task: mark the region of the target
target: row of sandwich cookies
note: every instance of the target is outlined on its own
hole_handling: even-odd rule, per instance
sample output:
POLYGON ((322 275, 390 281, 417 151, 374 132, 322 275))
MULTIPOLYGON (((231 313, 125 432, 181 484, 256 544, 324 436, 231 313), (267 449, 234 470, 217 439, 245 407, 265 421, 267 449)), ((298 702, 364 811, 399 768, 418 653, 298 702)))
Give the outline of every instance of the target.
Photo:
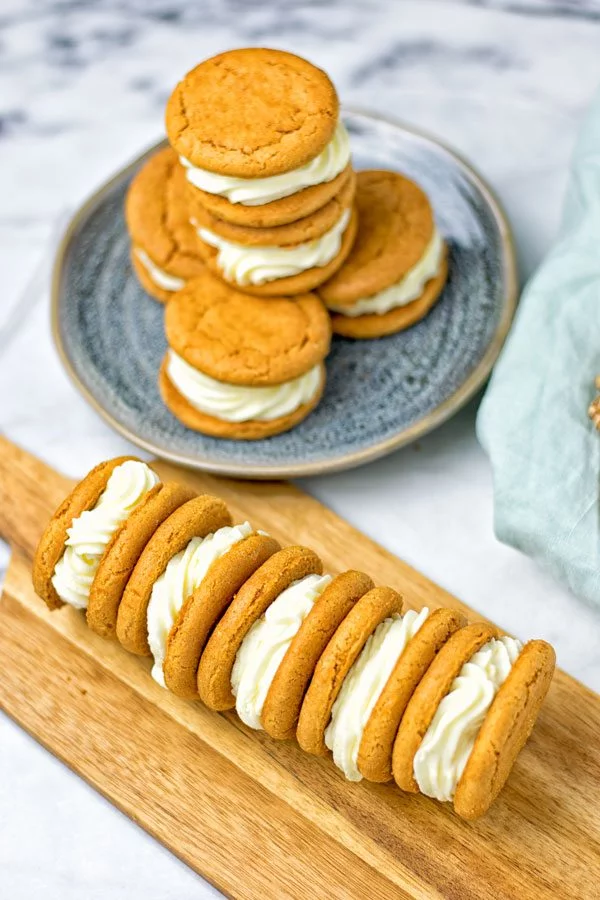
POLYGON ((173 483, 162 484, 150 466, 133 458, 120 458, 97 466, 72 492, 50 522, 40 542, 33 567, 34 588, 52 609, 65 603, 86 611, 89 626, 105 637, 117 637, 125 648, 138 655, 153 655, 153 677, 180 697, 199 699, 215 711, 233 708, 250 728, 261 728, 278 740, 296 736, 301 748, 316 755, 332 750, 334 761, 349 780, 389 781, 393 777, 401 788, 454 803, 455 810, 467 819, 483 815, 504 784, 516 756, 530 733, 553 674, 553 649, 543 641, 520 642, 483 623, 468 625, 457 610, 404 610, 401 596, 391 588, 376 587, 367 575, 351 570, 335 577, 324 573, 320 558, 306 547, 281 547, 273 538, 245 523, 235 524, 222 501, 173 483))

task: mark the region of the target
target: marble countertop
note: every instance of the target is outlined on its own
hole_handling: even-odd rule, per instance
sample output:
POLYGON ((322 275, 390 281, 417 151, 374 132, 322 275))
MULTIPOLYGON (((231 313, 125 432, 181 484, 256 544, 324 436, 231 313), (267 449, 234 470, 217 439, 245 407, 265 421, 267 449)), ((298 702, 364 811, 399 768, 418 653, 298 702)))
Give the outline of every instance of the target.
MULTIPOLYGON (((584 110, 600 78, 600 4, 595 0, 413 0, 303 0, 208 0, 196 4, 182 0, 2 0, 0 17, 0 256, 4 282, 0 316, 0 431, 71 475, 83 474, 97 460, 130 449, 83 401, 62 372, 50 338, 46 289, 52 243, 72 209, 115 170, 161 136, 163 103, 176 80, 199 59, 234 45, 272 45, 304 54, 330 71, 345 102, 368 106, 436 133, 475 163, 497 191, 513 223, 522 278, 535 267, 555 235, 571 149, 584 110)), ((493 536, 491 469, 474 436, 474 402, 455 419, 419 443, 358 471, 306 481, 303 486, 371 536, 514 633, 547 638, 556 645, 560 665, 595 690, 600 690, 600 614, 586 607, 522 556, 498 543, 493 536)), ((15 900, 44 894, 45 898, 206 898, 216 892, 86 786, 5 717, 0 717, 0 866, 3 895, 15 900)), ((0 565, 6 564, 8 550, 0 545, 0 565)))

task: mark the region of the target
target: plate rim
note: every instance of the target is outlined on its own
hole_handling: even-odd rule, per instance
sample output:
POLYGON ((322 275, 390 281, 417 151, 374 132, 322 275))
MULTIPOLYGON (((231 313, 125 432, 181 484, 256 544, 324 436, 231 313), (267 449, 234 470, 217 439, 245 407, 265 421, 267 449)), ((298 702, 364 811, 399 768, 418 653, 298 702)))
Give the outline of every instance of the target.
POLYGON ((453 394, 409 427, 371 446, 330 459, 296 464, 267 464, 221 463, 165 449, 133 432, 104 408, 80 378, 65 346, 60 332, 59 310, 65 260, 74 236, 87 218, 116 184, 122 181, 148 157, 168 143, 164 139, 152 145, 124 166, 88 196, 72 215, 60 240, 54 258, 51 281, 51 329, 53 341, 63 367, 74 386, 104 421, 133 444, 169 462, 215 475, 258 480, 275 480, 323 475, 343 471, 372 462, 406 446, 436 429, 458 412, 477 392, 487 379, 507 337, 516 309, 519 289, 514 238, 504 208, 492 188, 478 171, 460 154, 442 140, 427 131, 362 106, 342 106, 342 113, 356 114, 390 125, 434 144, 448 154, 484 197, 497 226, 503 251, 502 268, 505 287, 502 311, 498 325, 481 360, 453 394))

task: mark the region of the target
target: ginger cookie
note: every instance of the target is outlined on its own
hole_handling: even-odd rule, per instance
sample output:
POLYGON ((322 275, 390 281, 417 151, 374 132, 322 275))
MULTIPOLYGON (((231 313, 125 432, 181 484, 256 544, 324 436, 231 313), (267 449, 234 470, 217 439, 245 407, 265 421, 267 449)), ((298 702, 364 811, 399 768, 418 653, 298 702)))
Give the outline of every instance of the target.
POLYGON ((441 608, 433 611, 425 620, 403 649, 369 716, 362 733, 357 756, 357 766, 361 775, 369 781, 386 782, 392 780, 392 751, 398 728, 407 704, 435 656, 453 633, 467 624, 464 615, 454 610, 441 608))
POLYGON ((441 702, 448 693, 454 680, 459 674, 464 664, 489 641, 498 636, 498 631, 494 626, 484 623, 474 623, 461 628, 452 635, 436 655, 424 676, 416 688, 404 712, 393 747, 392 762, 393 775, 396 782, 403 791, 418 792, 419 788, 414 776, 413 765, 415 756, 441 702))
POLYGON ((122 456, 100 463, 81 480, 58 508, 42 535, 33 560, 32 578, 35 591, 50 609, 60 608, 65 602, 85 609, 95 574, 110 541, 118 536, 119 530, 137 505, 146 501, 159 479, 146 464, 132 456, 122 456), (108 498, 104 496, 115 470, 121 470, 108 498), (90 518, 103 497, 105 502, 101 510, 90 518), (89 543, 95 544, 96 552, 90 554, 89 543), (120 468, 130 463, 126 471, 120 468))
POLYGON ((275 553, 251 576, 241 588, 213 632, 201 657, 197 675, 199 696, 210 709, 225 710, 233 708, 236 704, 236 698, 232 690, 232 673, 238 652, 250 630, 261 618, 275 600, 295 582, 308 576, 322 574, 322 562, 313 551, 301 546, 289 546, 275 553))
POLYGON ((174 693, 183 698, 198 699, 197 673, 201 656, 209 636, 237 593, 258 568, 280 549, 279 544, 270 536, 257 532, 249 534, 233 545, 223 554, 216 557, 191 595, 187 597, 168 634, 164 664, 164 677, 166 686, 174 693))
POLYGON ((159 379, 161 393, 168 408, 189 427, 223 437, 252 439, 287 430, 306 416, 316 405, 322 393, 325 375, 322 363, 329 349, 330 325, 326 310, 315 294, 305 294, 294 300, 282 297, 269 300, 249 297, 234 290, 207 272, 175 296, 166 308, 165 325, 169 349, 159 379))
POLYGON ((187 200, 189 191, 184 171, 173 149, 165 148, 152 155, 143 165, 133 179, 127 193, 125 208, 126 223, 132 242, 131 259, 134 270, 144 289, 156 299, 165 302, 189 280, 200 274, 204 268, 199 249, 196 231, 189 221, 190 213, 187 200))
POLYGON ((86 615, 88 626, 101 637, 116 638, 117 613, 123 592, 142 551, 158 527, 176 509, 196 496, 196 492, 188 486, 174 482, 168 482, 156 486, 148 495, 146 502, 137 507, 111 540, 101 560, 91 587, 86 615))
POLYGON ((424 317, 439 297, 447 277, 447 249, 436 224, 427 195, 409 179, 391 171, 369 170, 358 173, 355 203, 358 213, 358 230, 351 252, 343 266, 326 282, 320 286, 319 293, 332 314, 334 331, 355 338, 379 337, 402 330, 424 317))
POLYGON ((337 122, 339 105, 336 91, 327 75, 304 59, 283 51, 259 48, 231 50, 206 60, 189 72, 170 95, 166 111, 166 129, 171 146, 193 166, 221 175, 252 179, 278 175, 302 167, 320 154, 332 139, 337 122))
POLYGON ((261 719, 263 727, 270 736, 280 740, 291 739, 295 736, 301 706, 309 683, 319 659, 336 630, 358 600, 375 586, 370 577, 359 571, 347 571, 334 578, 324 589, 300 625, 278 667, 267 691, 263 706, 261 719))
POLYGON ((531 733, 541 706, 550 686, 555 666, 555 654, 553 648, 543 640, 533 640, 524 646, 498 691, 479 730, 464 770, 456 788, 454 799, 454 808, 457 814, 466 819, 475 819, 484 814, 504 786, 517 756, 531 733))
POLYGON ((269 297, 301 295, 316 288, 336 272, 350 253, 357 231, 357 217, 355 209, 347 208, 336 223, 323 235, 310 241, 281 247, 273 246, 254 246, 230 242, 202 228, 198 230, 199 251, 208 268, 216 275, 239 290, 257 297, 269 297))
POLYGON ((369 591, 360 598, 337 629, 319 660, 301 707, 297 731, 298 742, 305 751, 314 755, 326 755, 325 732, 331 717, 332 709, 349 671, 372 633, 386 618, 402 613, 403 598, 393 589, 386 587, 377 587, 369 591))
POLYGON ((124 590, 118 610, 116 631, 118 639, 124 648, 135 654, 144 656, 151 655, 148 640, 147 612, 154 583, 163 573, 172 557, 183 549, 193 537, 202 538, 218 529, 231 524, 231 516, 226 506, 220 499, 207 495, 201 495, 184 503, 168 516, 156 530, 142 551, 124 590))

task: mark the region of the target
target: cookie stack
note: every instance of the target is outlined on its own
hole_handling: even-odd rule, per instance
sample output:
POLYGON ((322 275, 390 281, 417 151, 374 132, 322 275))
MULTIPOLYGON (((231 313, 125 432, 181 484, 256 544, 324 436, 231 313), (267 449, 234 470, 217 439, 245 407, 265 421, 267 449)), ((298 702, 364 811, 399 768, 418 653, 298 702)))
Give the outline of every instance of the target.
POLYGON ((152 675, 158 683, 180 697, 200 701, 213 710, 234 709, 250 729, 262 729, 275 739, 295 739, 308 754, 331 755, 349 781, 395 782, 403 790, 451 802, 459 815, 474 819, 486 812, 506 781, 514 761, 532 729, 554 672, 554 651, 543 641, 518 642, 485 623, 467 624, 462 614, 452 609, 405 609, 402 597, 390 587, 376 587, 369 576, 353 569, 337 575, 324 573, 321 558, 307 547, 285 546, 245 522, 235 522, 223 501, 175 483, 163 483, 152 467, 135 458, 123 457, 97 465, 64 501, 44 531, 33 562, 34 589, 52 610, 66 604, 85 611, 89 627, 104 637, 116 639, 131 653, 153 657, 152 675))

